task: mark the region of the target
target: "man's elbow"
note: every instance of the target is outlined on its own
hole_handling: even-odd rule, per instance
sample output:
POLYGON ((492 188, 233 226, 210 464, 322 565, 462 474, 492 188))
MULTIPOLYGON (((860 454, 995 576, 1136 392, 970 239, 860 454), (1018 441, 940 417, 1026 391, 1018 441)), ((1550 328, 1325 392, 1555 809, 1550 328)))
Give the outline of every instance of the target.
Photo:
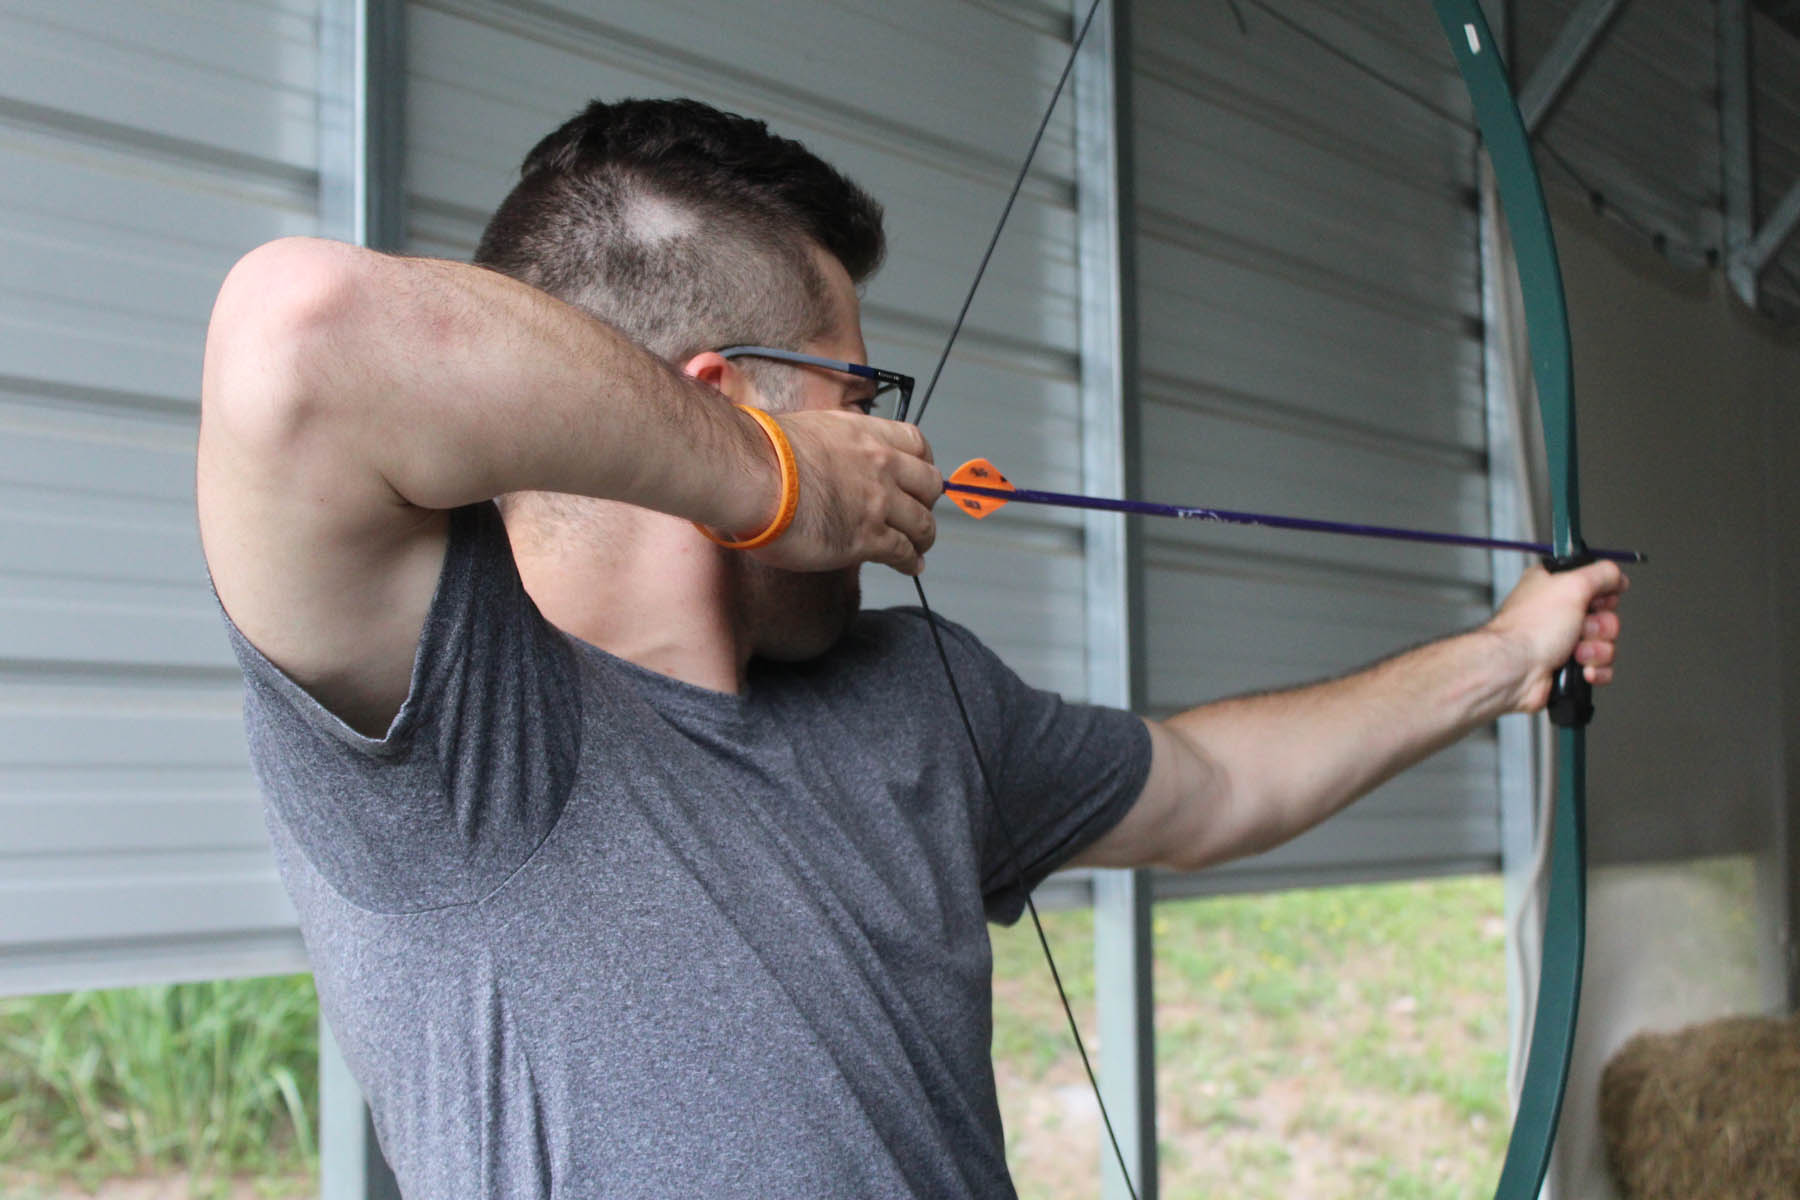
POLYGON ((1213 751, 1205 739, 1171 721, 1161 727, 1170 736, 1174 771, 1170 784, 1174 799, 1166 808, 1162 825, 1153 841, 1156 866, 1183 872, 1199 871, 1267 848, 1257 822, 1261 811, 1243 776, 1213 751))
POLYGON ((353 324, 362 250, 317 238, 288 237, 267 243, 241 257, 225 278, 213 308, 207 332, 202 379, 202 422, 241 444, 282 445, 331 392, 318 377, 325 360, 317 351, 353 324))

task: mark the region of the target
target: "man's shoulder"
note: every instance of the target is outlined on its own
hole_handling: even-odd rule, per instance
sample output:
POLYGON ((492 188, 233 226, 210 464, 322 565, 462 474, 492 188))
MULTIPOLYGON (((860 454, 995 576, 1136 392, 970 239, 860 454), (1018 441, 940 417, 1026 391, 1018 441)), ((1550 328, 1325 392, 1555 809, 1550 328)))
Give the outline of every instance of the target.
POLYGON ((822 657, 798 666, 798 671, 833 690, 856 690, 870 685, 902 692, 928 692, 933 695, 944 686, 944 658, 962 686, 996 687, 995 675, 1010 675, 997 656, 965 627, 914 605, 862 610, 836 644, 822 657))
POLYGON ((937 655, 935 644, 939 639, 954 663, 971 655, 988 653, 976 636, 960 624, 916 606, 888 607, 861 611, 833 651, 849 657, 894 658, 908 662, 922 652, 935 662, 937 655))
POLYGON ((843 640, 847 644, 889 645, 895 642, 929 636, 926 624, 927 618, 923 610, 916 606, 894 606, 896 607, 862 609, 855 617, 843 640))

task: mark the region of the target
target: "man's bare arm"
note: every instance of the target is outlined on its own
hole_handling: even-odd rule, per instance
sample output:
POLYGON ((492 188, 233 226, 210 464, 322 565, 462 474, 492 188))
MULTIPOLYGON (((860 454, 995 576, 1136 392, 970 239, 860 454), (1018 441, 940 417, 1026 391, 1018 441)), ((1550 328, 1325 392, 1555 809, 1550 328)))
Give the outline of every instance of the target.
MULTIPOLYGON (((230 616, 271 659, 362 732, 380 733, 405 696, 413 653, 443 557, 447 509, 517 490, 557 491, 625 501, 727 530, 759 529, 773 514, 780 485, 766 435, 716 393, 650 355, 608 325, 525 285, 484 269, 437 260, 396 258, 317 239, 286 239, 254 250, 231 271, 215 306, 206 348, 197 483, 201 532, 214 583, 230 616)), ((790 533, 764 553, 779 565, 812 570, 876 560, 912 571, 934 533, 927 508, 942 486, 921 437, 908 426, 822 411, 782 416, 801 468, 801 510, 790 533)))
POLYGON ((1321 822, 1396 774, 1507 712, 1539 710, 1548 700, 1551 673, 1574 653, 1595 685, 1609 683, 1620 626, 1615 606, 1627 582, 1615 564, 1605 563, 1555 577, 1534 568, 1488 626, 1426 645, 1349 676, 1311 686, 1211 703, 1149 726, 1153 749, 1151 773, 1139 800, 1116 827, 1079 857, 1076 866, 1162 866, 1191 870, 1272 848, 1321 822))

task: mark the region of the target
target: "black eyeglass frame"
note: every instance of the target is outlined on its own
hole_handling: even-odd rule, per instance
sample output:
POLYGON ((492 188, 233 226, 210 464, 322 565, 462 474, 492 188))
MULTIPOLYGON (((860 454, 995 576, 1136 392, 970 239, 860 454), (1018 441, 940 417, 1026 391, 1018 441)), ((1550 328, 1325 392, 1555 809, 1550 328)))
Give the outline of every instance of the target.
POLYGON ((862 364, 821 357, 777 348, 754 345, 738 345, 717 350, 723 358, 754 357, 802 365, 818 366, 874 381, 879 385, 870 402, 891 390, 898 394, 895 416, 891 419, 904 422, 908 415, 915 377, 862 364))

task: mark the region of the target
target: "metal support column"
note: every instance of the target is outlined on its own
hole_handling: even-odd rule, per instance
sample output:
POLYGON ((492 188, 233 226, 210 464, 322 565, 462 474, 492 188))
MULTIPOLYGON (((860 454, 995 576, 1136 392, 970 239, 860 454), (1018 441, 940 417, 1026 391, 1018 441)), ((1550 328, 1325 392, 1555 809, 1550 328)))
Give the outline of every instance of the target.
MULTIPOLYGON (((1795 710, 1800 704, 1800 688, 1793 683, 1800 673, 1800 622, 1783 616, 1781 634, 1783 651, 1778 658, 1782 675, 1782 768, 1777 783, 1774 855, 1777 861, 1778 908, 1775 914, 1775 944, 1777 951, 1775 1000, 1780 1009, 1791 1014, 1800 1013, 1800 719, 1795 710)), ((1783 572, 1790 577, 1800 573, 1786 566, 1783 572)), ((1792 596, 1792 591, 1783 591, 1782 597, 1792 596)))
POLYGON ((1755 309, 1758 304, 1757 275, 1745 257, 1756 230, 1750 25, 1747 0, 1717 0, 1718 72, 1719 83, 1722 190, 1724 198, 1724 233, 1725 267, 1729 283, 1744 303, 1755 309))
POLYGON ((405 8, 404 0, 323 0, 320 27, 319 150, 320 222, 323 235, 389 252, 401 249, 404 240, 405 200, 404 186, 405 8))
MULTIPOLYGON (((1516 328, 1510 250, 1486 159, 1479 163, 1482 295, 1490 532, 1497 537, 1537 537, 1534 497, 1536 486, 1529 466, 1535 458, 1525 450, 1535 435, 1527 374, 1518 371, 1508 330, 1516 328)), ((1509 1020, 1511 1077, 1521 1074, 1530 1031, 1520 1024, 1520 1015, 1532 1013, 1536 966, 1536 929, 1542 924, 1535 855, 1540 829, 1539 741, 1534 716, 1510 715, 1497 721, 1497 781, 1500 805, 1501 861, 1507 936, 1506 980, 1509 1020)), ((1492 596, 1496 605, 1507 596, 1523 574, 1525 563, 1517 554, 1490 554, 1492 596)))
MULTIPOLYGON (((1773 1012, 1800 1013, 1800 614, 1790 600, 1800 586, 1800 565, 1791 554, 1769 554, 1767 598, 1775 620, 1775 638, 1772 648, 1779 687, 1773 709, 1779 768, 1776 772, 1769 848, 1758 856, 1759 914, 1770 931, 1774 961, 1766 979, 1768 1008, 1773 1012)), ((1762 438, 1766 493, 1765 528, 1791 530, 1800 519, 1800 483, 1795 482, 1782 449, 1800 440, 1800 420, 1784 395, 1765 399, 1762 438)))
MULTIPOLYGON (((324 0, 321 6, 318 106, 319 215, 321 235, 382 250, 399 250, 404 238, 404 0, 324 0)), ((381 1153, 367 1104, 322 1016, 320 1022, 320 1128, 321 1194, 324 1200, 399 1200, 398 1184, 381 1153)))
POLYGON ((1800 226, 1800 182, 1791 186, 1759 228, 1756 221, 1752 31, 1747 0, 1719 0, 1718 24, 1722 185, 1725 207, 1725 264, 1728 280, 1741 299, 1752 308, 1758 307, 1760 275, 1800 226))
MULTIPOLYGON (((1105 495, 1134 495, 1136 454, 1134 324, 1132 318, 1130 120, 1126 0, 1107 0, 1078 56, 1074 93, 1076 102, 1083 426, 1083 480, 1086 490, 1105 495)), ((1094 874, 1095 962, 1102 1090, 1139 1198, 1147 1200, 1157 1195, 1150 877, 1145 871, 1099 871, 1094 874)), ((1140 560, 1136 527, 1117 514, 1088 513, 1085 522, 1087 682, 1090 700, 1120 707, 1139 707, 1142 677, 1140 560)), ((1128 1193, 1108 1146, 1101 1145, 1104 1197, 1122 1200, 1128 1193)), ((1075 0, 1077 17, 1086 6, 1075 0)))
POLYGON ((372 1118, 361 1091, 323 1017, 320 1021, 320 1155, 322 1200, 402 1200, 398 1184, 379 1147, 372 1118))

